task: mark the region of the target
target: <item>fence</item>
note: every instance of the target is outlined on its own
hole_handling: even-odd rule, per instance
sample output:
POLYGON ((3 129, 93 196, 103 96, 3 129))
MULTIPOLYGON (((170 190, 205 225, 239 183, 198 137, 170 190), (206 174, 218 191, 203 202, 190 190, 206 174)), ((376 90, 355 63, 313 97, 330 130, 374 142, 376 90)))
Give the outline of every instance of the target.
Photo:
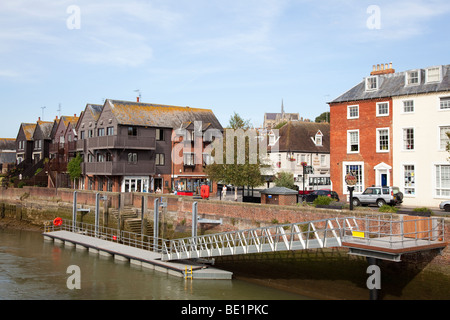
POLYGON ((65 231, 77 233, 90 237, 96 238, 141 249, 157 252, 162 252, 162 245, 165 240, 163 239, 136 233, 102 226, 95 226, 95 225, 78 222, 75 223, 71 220, 64 220, 60 226, 56 226, 51 222, 47 222, 44 227, 44 233, 59 231, 65 231))

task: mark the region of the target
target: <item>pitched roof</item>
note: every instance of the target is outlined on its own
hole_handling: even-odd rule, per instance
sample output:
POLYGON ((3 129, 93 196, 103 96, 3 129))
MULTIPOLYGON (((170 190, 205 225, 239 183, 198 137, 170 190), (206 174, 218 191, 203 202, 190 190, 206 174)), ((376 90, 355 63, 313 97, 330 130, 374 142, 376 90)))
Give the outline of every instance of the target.
POLYGON ((0 138, 0 150, 15 150, 16 148, 16 139, 6 138, 0 138))
POLYGON ((222 127, 212 111, 213 110, 187 107, 154 104, 114 100, 109 99, 105 102, 111 106, 111 109, 119 124, 126 125, 145 126, 154 127, 171 128, 175 129, 189 122, 200 121, 205 124, 210 124, 211 127, 218 129, 222 129, 222 127))
POLYGON ((37 126, 39 126, 42 133, 44 139, 51 139, 51 135, 54 124, 54 122, 38 121, 37 124, 37 126))
POLYGON ((35 123, 21 123, 21 127, 25 135, 27 141, 28 140, 32 140, 33 135, 37 124, 35 123))
POLYGON ((290 121, 279 130, 279 137, 278 144, 279 152, 305 152, 326 153, 330 153, 330 127, 329 123, 304 122, 302 121, 290 121), (314 141, 316 134, 320 132, 322 135, 322 146, 316 145, 314 141))
POLYGON ((86 109, 86 110, 90 111, 92 116, 95 121, 97 121, 103 109, 103 105, 91 104, 87 104, 86 109))
POLYGON ((450 91, 450 65, 442 65, 442 81, 439 82, 425 83, 425 69, 418 69, 421 73, 421 84, 405 86, 405 82, 406 74, 412 70, 402 72, 378 75, 379 82, 379 86, 378 90, 372 91, 366 91, 365 77, 360 83, 329 103, 337 103, 351 101, 364 100, 393 97, 398 96, 420 94, 446 91, 450 91))
POLYGON ((262 194, 270 194, 285 195, 294 194, 298 194, 298 191, 284 187, 273 187, 268 189, 262 190, 259 192, 262 194))

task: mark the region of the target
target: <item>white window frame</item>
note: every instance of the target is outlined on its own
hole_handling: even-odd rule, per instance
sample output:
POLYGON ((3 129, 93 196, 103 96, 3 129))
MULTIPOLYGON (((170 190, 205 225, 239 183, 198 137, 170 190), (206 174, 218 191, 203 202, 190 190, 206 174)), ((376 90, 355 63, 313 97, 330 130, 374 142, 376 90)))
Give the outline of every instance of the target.
POLYGON ((410 114, 415 112, 415 104, 413 99, 406 99, 408 100, 403 100, 402 103, 403 107, 402 105, 402 113, 406 114, 410 114), (410 101, 412 104, 412 106, 406 106, 405 103, 409 103, 410 101), (412 108, 412 110, 410 111, 408 111, 404 108, 407 108, 405 107, 412 108))
POLYGON ((376 105, 376 116, 378 117, 389 116, 390 112, 390 105, 389 101, 385 101, 383 102, 377 102, 376 105), (387 113, 380 113, 380 105, 384 105, 382 104, 387 104, 387 113))
POLYGON ((377 138, 376 145, 376 152, 379 153, 386 153, 390 152, 390 128, 388 127, 384 127, 386 128, 377 128, 376 131, 376 140, 377 138), (387 142, 387 150, 381 150, 380 147, 381 147, 380 140, 380 131, 384 130, 383 131, 387 130, 388 141, 387 142))
POLYGON ((441 187, 442 181, 439 176, 439 181, 438 183, 437 167, 440 167, 439 171, 442 172, 442 167, 450 167, 450 163, 436 163, 433 165, 433 169, 434 193, 435 198, 441 198, 446 199, 450 196, 450 187, 441 187), (437 191, 438 189, 447 191, 447 189, 449 193, 443 195, 441 192, 439 195, 437 191))
POLYGON ((343 172, 342 177, 342 181, 343 191, 342 189, 343 194, 349 194, 348 187, 347 189, 348 186, 345 181, 345 177, 347 173, 347 167, 350 166, 360 166, 361 168, 361 173, 360 175, 361 181, 355 185, 354 193, 360 193, 364 192, 365 188, 365 178, 364 173, 365 171, 364 166, 364 162, 354 161, 356 162, 350 162, 352 161, 346 162, 344 161, 342 164, 342 168, 343 172))
POLYGON ((360 153, 361 149, 360 140, 360 136, 359 129, 355 129, 357 130, 347 130, 347 153, 351 154, 355 154, 360 153), (351 141, 350 136, 351 138, 351 133, 355 133, 355 131, 358 135, 358 141, 357 146, 358 144, 358 150, 356 151, 352 151, 351 148, 351 141))
POLYGON ((369 92, 373 91, 377 91, 379 87, 379 80, 378 76, 370 76, 372 77, 367 77, 365 80, 365 91, 369 91, 369 92), (370 81, 373 79, 375 79, 375 88, 372 88, 372 84, 374 84, 370 81))
POLYGON ((415 151, 416 147, 415 140, 415 128, 413 127, 405 127, 403 128, 402 129, 402 151, 412 152, 415 151), (411 149, 409 149, 405 148, 405 141, 406 143, 405 136, 405 131, 409 129, 412 129, 413 131, 413 146, 415 146, 411 149))
POLYGON ((416 169, 416 165, 413 163, 403 163, 402 166, 402 181, 403 193, 405 197, 416 197, 417 195, 417 184, 416 169), (412 180, 407 180, 406 173, 406 167, 413 167, 413 176, 409 177, 412 180), (406 190, 409 189, 413 189, 413 193, 407 193, 406 190), (412 185, 407 185, 408 183, 412 183, 412 185))
POLYGON ((450 96, 441 96, 443 97, 439 97, 439 109, 437 110, 442 111, 450 111, 450 96), (442 100, 445 100, 446 101, 448 106, 444 108, 442 106, 442 100))
POLYGON ((421 70, 419 69, 415 69, 417 70, 410 70, 405 73, 405 86, 415 86, 420 85, 421 81, 421 70), (411 79, 410 74, 417 72, 417 82, 411 83, 409 83, 410 79, 411 79))
POLYGON ((442 81, 442 66, 431 66, 433 67, 428 67, 425 71, 425 79, 426 83, 438 83, 442 81), (429 71, 432 69, 438 69, 439 73, 439 77, 438 80, 429 81, 429 71))
POLYGON ((359 117, 359 105, 348 105, 347 108, 347 119, 358 119, 359 117), (357 115, 355 116, 353 115, 352 117, 351 112, 351 110, 354 108, 356 108, 357 112, 357 115))
MULTIPOLYGON (((448 131, 450 131, 450 124, 446 125, 440 125, 438 128, 438 150, 441 151, 447 151, 446 148, 446 143, 443 148, 443 145, 442 147, 443 142, 442 138, 442 134, 441 132, 443 128, 448 128, 448 131)), ((444 138, 448 143, 449 141, 449 139, 445 138, 444 138)))

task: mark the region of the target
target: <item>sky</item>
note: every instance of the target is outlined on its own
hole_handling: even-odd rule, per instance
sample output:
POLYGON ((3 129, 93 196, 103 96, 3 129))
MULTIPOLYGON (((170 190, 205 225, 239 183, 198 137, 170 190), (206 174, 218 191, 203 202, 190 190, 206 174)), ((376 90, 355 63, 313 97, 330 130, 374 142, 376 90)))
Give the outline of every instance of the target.
POLYGON ((211 109, 224 127, 235 112, 257 127, 262 126, 265 112, 280 112, 282 100, 286 112, 299 113, 302 118, 313 119, 329 109, 328 103, 356 85, 371 72, 373 64, 392 63, 397 72, 449 63, 450 2, 446 0, 389 0, 227 0, 133 0, 129 1, 99 0, 0 0, 0 138, 16 138, 21 122, 34 123, 40 118, 51 122, 56 116, 80 114, 88 103, 101 104, 107 99, 134 101, 140 93, 142 102, 211 109))

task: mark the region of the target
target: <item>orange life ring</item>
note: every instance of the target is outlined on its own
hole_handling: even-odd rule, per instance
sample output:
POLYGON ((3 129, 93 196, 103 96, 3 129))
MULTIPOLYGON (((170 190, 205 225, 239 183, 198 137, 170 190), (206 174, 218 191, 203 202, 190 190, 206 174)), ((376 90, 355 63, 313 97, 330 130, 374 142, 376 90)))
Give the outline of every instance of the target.
POLYGON ((58 217, 53 220, 53 224, 56 226, 61 226, 63 222, 63 220, 59 217, 58 217))

